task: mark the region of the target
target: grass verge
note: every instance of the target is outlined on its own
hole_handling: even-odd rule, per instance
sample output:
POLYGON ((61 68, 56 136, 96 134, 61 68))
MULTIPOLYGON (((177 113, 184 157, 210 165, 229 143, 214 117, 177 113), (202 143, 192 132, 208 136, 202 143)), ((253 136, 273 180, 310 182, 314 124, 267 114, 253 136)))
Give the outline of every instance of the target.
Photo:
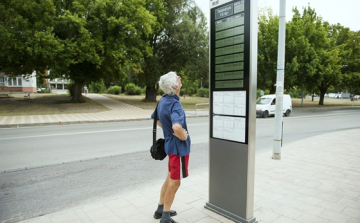
MULTIPOLYGON (((151 110, 155 109, 156 106, 158 102, 161 98, 161 96, 157 96, 156 102, 151 102, 145 101, 145 95, 130 96, 128 95, 114 95, 106 94, 103 96, 106 96, 115 100, 144 109, 147 109, 151 110)), ((209 103, 209 99, 208 98, 198 97, 191 97, 187 96, 183 97, 184 96, 180 97, 180 101, 185 111, 186 110, 195 110, 195 105, 201 103, 209 103)), ((204 106, 201 108, 209 108, 209 106, 204 106)))
MULTIPOLYGON (((22 94, 12 94, 10 99, 4 98, 0 98, 0 116, 38 115, 62 114, 81 113, 92 113, 104 111, 108 111, 109 109, 102 105, 85 97, 85 103, 74 103, 70 102, 70 95, 44 94, 35 94, 30 95, 30 99, 25 99, 22 94)), ((103 94, 106 96, 115 100, 144 109, 149 110, 155 109, 157 103, 160 100, 161 96, 157 96, 157 102, 149 102, 145 101, 145 95, 136 96, 103 94)), ((337 99, 325 98, 324 106, 319 106, 318 103, 319 98, 315 98, 313 102, 310 97, 304 100, 303 107, 316 107, 339 106, 360 106, 360 101, 350 101, 350 99, 337 99)), ((209 103, 209 98, 193 97, 185 96, 180 98, 183 108, 188 111, 195 110, 195 105, 201 103, 209 103)), ((301 107, 301 99, 292 99, 293 107, 301 107)), ((208 109, 209 105, 202 105, 199 109, 208 109)))
POLYGON ((82 113, 90 113, 104 111, 110 110, 104 106, 85 97, 85 103, 73 103, 69 100, 72 98, 68 95, 48 94, 31 94, 30 99, 24 98, 23 94, 12 94, 10 99, 0 99, 0 116, 8 116, 31 115, 40 115, 59 114, 82 113))

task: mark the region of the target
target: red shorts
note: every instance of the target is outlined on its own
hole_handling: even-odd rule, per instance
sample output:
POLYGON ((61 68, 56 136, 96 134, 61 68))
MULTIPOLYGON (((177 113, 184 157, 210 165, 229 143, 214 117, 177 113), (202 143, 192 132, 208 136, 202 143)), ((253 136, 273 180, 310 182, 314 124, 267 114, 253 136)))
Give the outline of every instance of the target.
POLYGON ((189 155, 184 156, 180 157, 176 155, 170 154, 169 155, 168 170, 170 173, 170 178, 173 180, 180 180, 180 172, 182 172, 183 178, 186 178, 188 175, 188 165, 189 155))

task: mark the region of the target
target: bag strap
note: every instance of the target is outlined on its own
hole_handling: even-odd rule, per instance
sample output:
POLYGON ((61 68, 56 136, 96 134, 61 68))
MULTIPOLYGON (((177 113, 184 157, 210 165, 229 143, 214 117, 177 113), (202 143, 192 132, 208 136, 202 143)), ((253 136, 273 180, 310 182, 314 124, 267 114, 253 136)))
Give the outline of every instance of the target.
POLYGON ((154 116, 153 131, 153 146, 157 145, 156 144, 156 140, 157 124, 157 111, 158 105, 160 101, 159 101, 154 112, 154 116))

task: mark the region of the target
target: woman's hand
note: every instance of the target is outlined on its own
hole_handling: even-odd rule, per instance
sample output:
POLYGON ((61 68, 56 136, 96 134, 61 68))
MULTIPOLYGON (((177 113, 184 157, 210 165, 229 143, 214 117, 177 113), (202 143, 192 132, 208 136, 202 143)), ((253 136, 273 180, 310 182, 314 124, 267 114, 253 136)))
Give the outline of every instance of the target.
POLYGON ((172 127, 173 131, 175 132, 172 134, 181 140, 184 141, 187 139, 188 135, 187 131, 185 129, 184 130, 180 124, 174 124, 172 127))

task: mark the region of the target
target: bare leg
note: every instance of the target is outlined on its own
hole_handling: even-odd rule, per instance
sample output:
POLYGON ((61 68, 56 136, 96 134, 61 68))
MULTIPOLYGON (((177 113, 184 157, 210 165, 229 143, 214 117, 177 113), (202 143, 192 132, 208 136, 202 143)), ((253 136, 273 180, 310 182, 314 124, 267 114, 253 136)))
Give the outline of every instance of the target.
POLYGON ((163 205, 164 203, 164 199, 167 188, 170 181, 170 172, 169 172, 165 181, 161 189, 160 196, 159 205, 163 205))
POLYGON ((173 180, 169 178, 169 182, 167 188, 165 192, 164 201, 164 212, 169 212, 177 191, 180 186, 180 180, 173 180))
POLYGON ((181 180, 172 180, 170 177, 170 173, 168 173, 168 175, 161 189, 159 204, 161 205, 164 204, 164 208, 163 211, 168 212, 169 212, 174 199, 176 193, 180 185, 181 180))

